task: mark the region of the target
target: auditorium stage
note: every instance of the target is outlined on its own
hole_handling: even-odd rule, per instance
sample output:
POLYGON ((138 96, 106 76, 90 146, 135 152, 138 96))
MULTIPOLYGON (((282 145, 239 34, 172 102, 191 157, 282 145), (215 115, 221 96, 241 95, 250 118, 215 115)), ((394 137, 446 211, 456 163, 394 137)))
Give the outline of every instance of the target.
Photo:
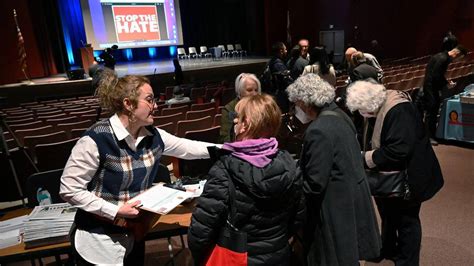
MULTIPOLYGON (((68 80, 66 74, 65 73, 38 79, 33 79, 33 85, 26 82, 2 85, 0 87, 0 97, 4 98, 1 106, 15 106, 23 102, 28 102, 38 100, 45 100, 60 97, 72 97, 86 95, 90 95, 93 93, 90 85, 92 79, 88 78, 80 80, 68 80)), ((243 72, 254 73, 258 75, 262 73, 269 58, 259 57, 245 57, 243 58, 214 60, 208 59, 192 59, 180 60, 184 76, 184 83, 193 83, 197 81, 218 81, 227 80, 232 82, 238 74, 243 72)), ((116 71, 119 76, 130 75, 143 75, 150 78, 154 91, 157 95, 167 86, 174 85, 174 68, 172 60, 150 60, 146 61, 121 62, 116 65, 116 71)))

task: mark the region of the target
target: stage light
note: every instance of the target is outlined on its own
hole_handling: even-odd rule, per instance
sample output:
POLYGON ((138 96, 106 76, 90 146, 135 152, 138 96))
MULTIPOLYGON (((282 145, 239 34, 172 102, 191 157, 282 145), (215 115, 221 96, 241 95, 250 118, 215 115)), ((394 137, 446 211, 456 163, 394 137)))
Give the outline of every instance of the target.
POLYGON ((155 47, 151 47, 149 48, 148 49, 149 57, 151 58, 155 58, 157 53, 156 50, 156 48, 155 47))
POLYGON ((66 30, 64 30, 64 40, 66 48, 67 53, 68 61, 70 65, 74 65, 75 63, 74 56, 72 48, 72 46, 68 31, 66 30))
POLYGON ((125 57, 128 61, 132 61, 133 60, 133 56, 132 49, 130 48, 126 49, 124 49, 123 52, 125 57))
POLYGON ((176 46, 170 46, 169 48, 169 52, 171 57, 175 57, 176 56, 177 48, 176 46))

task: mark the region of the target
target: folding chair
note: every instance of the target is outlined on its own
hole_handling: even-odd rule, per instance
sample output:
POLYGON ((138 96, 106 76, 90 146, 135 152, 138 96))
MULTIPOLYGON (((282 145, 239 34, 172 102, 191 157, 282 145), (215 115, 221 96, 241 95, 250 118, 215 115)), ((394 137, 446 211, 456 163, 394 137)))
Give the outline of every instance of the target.
POLYGON ((199 55, 202 59, 203 57, 206 58, 212 58, 212 54, 209 52, 208 51, 207 47, 205 46, 200 46, 200 53, 199 55))

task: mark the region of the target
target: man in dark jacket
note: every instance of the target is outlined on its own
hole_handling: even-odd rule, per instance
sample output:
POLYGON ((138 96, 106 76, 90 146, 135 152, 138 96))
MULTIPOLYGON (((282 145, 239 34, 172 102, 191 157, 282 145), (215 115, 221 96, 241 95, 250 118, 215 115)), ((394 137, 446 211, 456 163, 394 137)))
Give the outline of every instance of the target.
POLYGON ((307 115, 312 121, 305 133, 303 147, 299 163, 303 176, 303 186, 307 207, 307 220, 304 232, 304 242, 308 265, 358 265, 358 261, 378 257, 380 249, 380 238, 369 189, 362 161, 360 157, 360 148, 357 142, 355 128, 350 119, 333 101, 335 93, 333 87, 312 72, 297 79, 287 90, 291 101, 307 115))
POLYGON ((284 60, 286 59, 287 55, 287 49, 284 43, 280 42, 277 42, 272 45, 273 56, 268 63, 269 70, 271 74, 272 78, 272 84, 273 86, 271 94, 275 96, 277 103, 281 109, 283 113, 288 112, 289 108, 289 104, 287 95, 285 91, 286 87, 292 82, 290 72, 287 67, 284 60))
POLYGON ((425 116, 425 125, 428 131, 432 144, 436 145, 438 143, 434 140, 436 131, 437 118, 441 101, 441 93, 446 88, 451 88, 455 86, 455 83, 446 81, 445 74, 450 63, 461 58, 467 54, 467 50, 462 46, 458 46, 450 51, 444 51, 434 55, 430 60, 426 68, 425 77, 423 87, 423 101, 425 116))
POLYGON ((99 56, 101 60, 102 59, 104 63, 104 66, 108 68, 113 70, 115 69, 116 61, 115 57, 114 56, 114 51, 118 49, 118 45, 114 45, 110 48, 106 48, 99 56))

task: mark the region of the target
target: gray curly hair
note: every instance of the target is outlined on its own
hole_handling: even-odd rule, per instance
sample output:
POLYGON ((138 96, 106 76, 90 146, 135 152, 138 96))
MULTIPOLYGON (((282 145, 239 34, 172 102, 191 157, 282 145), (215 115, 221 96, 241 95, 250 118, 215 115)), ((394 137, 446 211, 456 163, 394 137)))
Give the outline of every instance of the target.
POLYGON ((334 100, 335 94, 335 89, 327 82, 322 79, 317 75, 313 73, 308 74, 300 77, 292 84, 286 89, 289 99, 292 102, 301 101, 307 106, 323 107, 326 104, 330 103, 334 100))
POLYGON ((376 112, 386 100, 387 94, 386 90, 384 86, 375 82, 367 81, 355 81, 352 85, 348 87, 347 92, 346 104, 350 111, 353 112, 357 110, 360 110, 368 112, 376 112))

